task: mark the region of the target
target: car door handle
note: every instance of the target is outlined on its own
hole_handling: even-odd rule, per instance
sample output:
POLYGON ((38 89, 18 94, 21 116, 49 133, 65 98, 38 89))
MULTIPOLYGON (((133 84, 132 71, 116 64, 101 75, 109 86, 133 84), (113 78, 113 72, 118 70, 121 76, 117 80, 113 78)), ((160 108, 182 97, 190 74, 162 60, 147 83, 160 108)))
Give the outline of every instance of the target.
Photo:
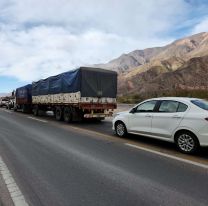
POLYGON ((144 116, 150 118, 153 116, 149 114, 148 114, 144 116))
POLYGON ((177 119, 180 119, 181 117, 176 115, 171 118, 177 119))

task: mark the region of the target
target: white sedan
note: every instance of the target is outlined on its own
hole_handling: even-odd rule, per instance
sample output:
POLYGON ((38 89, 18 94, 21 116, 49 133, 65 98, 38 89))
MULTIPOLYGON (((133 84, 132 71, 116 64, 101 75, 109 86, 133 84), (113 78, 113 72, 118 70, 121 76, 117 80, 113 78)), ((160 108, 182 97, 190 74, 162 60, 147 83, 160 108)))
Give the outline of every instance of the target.
POLYGON ((175 143, 180 151, 184 153, 192 153, 196 151, 200 146, 208 146, 208 101, 200 99, 192 98, 167 97, 163 98, 158 98, 150 99, 140 103, 134 107, 129 111, 118 113, 115 117, 113 121, 113 128, 118 136, 122 137, 129 133, 145 136, 175 143))

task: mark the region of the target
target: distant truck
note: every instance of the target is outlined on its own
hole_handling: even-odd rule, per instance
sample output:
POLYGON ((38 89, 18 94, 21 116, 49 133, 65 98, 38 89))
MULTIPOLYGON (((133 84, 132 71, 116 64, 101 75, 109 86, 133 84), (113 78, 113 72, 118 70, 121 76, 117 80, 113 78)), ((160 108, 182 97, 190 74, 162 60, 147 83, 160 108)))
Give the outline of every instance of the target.
POLYGON ((74 121, 78 121, 84 118, 95 118, 101 120, 108 116, 112 116, 114 110, 117 106, 116 102, 117 90, 117 74, 116 72, 103 69, 87 67, 80 67, 79 69, 73 70, 32 83, 32 85, 27 85, 23 87, 16 89, 16 104, 15 109, 22 109, 23 112, 28 112, 33 111, 34 115, 38 115, 40 111, 53 111, 57 120, 63 120, 67 122, 74 121))
POLYGON ((22 87, 18 88, 17 87, 15 94, 14 109, 15 111, 20 110, 21 110, 25 113, 28 113, 32 111, 32 84, 29 84, 22 87))

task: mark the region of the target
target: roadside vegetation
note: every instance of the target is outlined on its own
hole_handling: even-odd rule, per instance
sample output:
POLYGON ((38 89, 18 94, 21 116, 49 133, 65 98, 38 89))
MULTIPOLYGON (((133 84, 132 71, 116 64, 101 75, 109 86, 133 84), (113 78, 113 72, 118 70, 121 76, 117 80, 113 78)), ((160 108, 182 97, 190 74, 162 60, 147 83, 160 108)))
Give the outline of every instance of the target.
POLYGON ((191 97, 204 99, 208 99, 208 90, 175 90, 173 91, 165 91, 156 93, 140 95, 138 94, 133 94, 118 96, 117 100, 119 104, 120 103, 133 104, 138 103, 146 99, 150 98, 163 97, 167 96, 172 97, 191 97))

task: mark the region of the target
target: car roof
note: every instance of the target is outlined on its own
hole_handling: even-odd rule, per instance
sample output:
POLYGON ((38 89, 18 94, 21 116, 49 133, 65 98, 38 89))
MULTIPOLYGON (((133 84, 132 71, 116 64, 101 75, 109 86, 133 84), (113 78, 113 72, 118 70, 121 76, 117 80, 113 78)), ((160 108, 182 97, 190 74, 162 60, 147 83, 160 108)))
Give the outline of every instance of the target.
POLYGON ((153 98, 148 100, 170 100, 175 101, 190 102, 191 100, 195 100, 200 98, 196 98, 182 97, 159 97, 157 98, 153 98))

